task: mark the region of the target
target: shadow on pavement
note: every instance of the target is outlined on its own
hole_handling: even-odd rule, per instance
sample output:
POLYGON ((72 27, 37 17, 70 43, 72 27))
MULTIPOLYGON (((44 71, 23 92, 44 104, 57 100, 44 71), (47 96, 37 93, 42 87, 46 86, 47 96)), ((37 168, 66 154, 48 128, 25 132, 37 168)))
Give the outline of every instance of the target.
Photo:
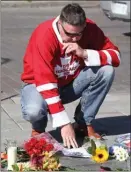
POLYGON ((131 32, 126 32, 128 33, 123 33, 124 36, 128 36, 131 37, 131 32))
MULTIPOLYGON (((108 135, 106 136, 113 135, 117 135, 121 134, 130 133, 131 129, 130 126, 131 120, 131 116, 118 116, 116 117, 100 118, 95 120, 93 124, 94 127, 96 131, 102 135, 108 135)), ((58 129, 50 131, 49 133, 59 142, 62 143, 62 139, 61 137, 60 130, 58 127, 58 129)), ((77 133, 76 134, 76 138, 77 142, 79 145, 80 146, 82 145, 84 140, 84 136, 77 133)))
MULTIPOLYGON (((62 140, 62 138, 60 132, 60 131, 59 127, 58 129, 50 131, 48 132, 60 143, 64 142, 62 140)), ((79 146, 82 146, 84 140, 84 136, 76 133, 76 140, 79 146)))
POLYGON ((95 120, 93 124, 96 130, 97 131, 101 133, 101 134, 112 135, 117 135, 121 134, 130 133, 131 129, 130 124, 131 126, 131 115, 127 116, 120 116, 114 117, 100 118, 95 120))
POLYGON ((3 58, 2 56, 1 61, 1 65, 8 63, 12 60, 8 58, 3 58))

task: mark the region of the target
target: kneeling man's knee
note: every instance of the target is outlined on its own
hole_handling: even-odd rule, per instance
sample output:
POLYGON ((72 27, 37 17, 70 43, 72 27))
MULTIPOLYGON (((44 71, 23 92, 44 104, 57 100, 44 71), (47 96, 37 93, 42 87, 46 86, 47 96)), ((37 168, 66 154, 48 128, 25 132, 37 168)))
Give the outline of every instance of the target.
POLYGON ((35 122, 43 118, 44 115, 47 115, 47 113, 46 109, 41 108, 36 106, 27 106, 23 113, 23 118, 26 120, 32 122, 30 123, 35 122))
POLYGON ((115 71, 114 67, 107 65, 109 66, 104 66, 101 68, 103 75, 104 79, 108 81, 109 80, 113 80, 115 75, 115 71))

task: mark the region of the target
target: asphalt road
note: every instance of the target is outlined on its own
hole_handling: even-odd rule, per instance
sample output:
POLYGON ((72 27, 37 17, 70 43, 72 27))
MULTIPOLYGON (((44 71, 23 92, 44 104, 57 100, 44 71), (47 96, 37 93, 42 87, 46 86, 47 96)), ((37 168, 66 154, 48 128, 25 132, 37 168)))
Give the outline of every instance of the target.
MULTIPOLYGON (((28 40, 33 30, 39 23, 58 15, 62 7, 47 7, 43 8, 2 8, 1 18, 2 28, 1 26, 2 40, 1 48, 2 50, 2 60, 1 58, 2 67, 1 71, 2 71, 1 79, 2 87, 2 99, 5 99, 9 97, 14 95, 19 94, 21 83, 20 79, 20 75, 22 71, 22 60, 28 40)), ((116 76, 111 91, 119 92, 120 91, 125 92, 129 92, 130 88, 130 23, 125 23, 121 21, 110 21, 103 13, 99 7, 94 8, 84 8, 86 12, 88 18, 94 20, 97 24, 112 41, 120 48, 122 56, 122 62, 120 67, 116 68, 116 76)))

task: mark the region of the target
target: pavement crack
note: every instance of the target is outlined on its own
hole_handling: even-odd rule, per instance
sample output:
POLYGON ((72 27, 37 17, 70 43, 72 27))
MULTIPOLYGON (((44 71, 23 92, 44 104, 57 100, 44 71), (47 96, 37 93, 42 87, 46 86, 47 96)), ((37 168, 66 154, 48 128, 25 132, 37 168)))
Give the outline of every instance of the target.
POLYGON ((22 130, 24 129, 10 116, 6 110, 2 108, 3 110, 12 121, 22 130))
POLYGON ((20 94, 15 94, 13 95, 12 95, 2 99, 0 100, 3 101, 8 99, 12 99, 10 98, 15 97, 19 95, 20 94))

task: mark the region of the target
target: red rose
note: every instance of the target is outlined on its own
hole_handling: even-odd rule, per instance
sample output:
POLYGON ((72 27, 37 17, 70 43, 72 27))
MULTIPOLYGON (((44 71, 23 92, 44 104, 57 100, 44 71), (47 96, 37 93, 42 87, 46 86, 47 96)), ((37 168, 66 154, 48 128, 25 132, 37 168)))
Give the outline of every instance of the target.
POLYGON ((38 142, 37 138, 34 138, 34 137, 30 139, 29 142, 36 143, 38 142))
POLYGON ((52 144, 48 144, 47 146, 46 144, 45 151, 49 151, 48 152, 53 150, 54 148, 54 146, 52 144))
POLYGON ((33 155, 33 151, 31 150, 27 152, 31 157, 33 155))
POLYGON ((54 148, 55 147, 51 144, 47 144, 46 140, 43 138, 38 139, 36 138, 32 138, 27 142, 25 143, 24 148, 26 151, 30 156, 37 155, 43 154, 41 153, 44 151, 48 151, 48 152, 53 150, 54 148))
POLYGON ((39 141, 40 146, 41 145, 45 145, 47 143, 45 139, 43 138, 42 137, 39 141))

